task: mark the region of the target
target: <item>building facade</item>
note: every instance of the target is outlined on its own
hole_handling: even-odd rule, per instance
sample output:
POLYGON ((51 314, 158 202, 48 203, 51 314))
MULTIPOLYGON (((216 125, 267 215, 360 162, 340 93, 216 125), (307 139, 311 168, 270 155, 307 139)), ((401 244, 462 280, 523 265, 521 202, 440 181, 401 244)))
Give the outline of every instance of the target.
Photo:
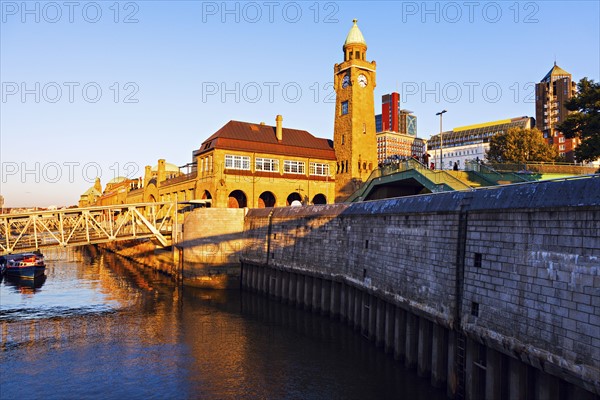
POLYGON ((417 117, 413 113, 413 112, 405 109, 401 109, 399 116, 399 128, 398 132, 415 137, 417 136, 417 117))
POLYGON ((323 204, 332 203, 335 195, 335 180, 334 175, 336 164, 335 154, 331 140, 318 138, 306 131, 286 128, 282 126, 283 117, 277 115, 276 126, 270 126, 263 123, 257 124, 235 121, 231 121, 203 142, 200 148, 192 153, 197 166, 195 194, 197 199, 210 199, 214 207, 247 207, 254 208, 288 206, 295 200, 305 204, 323 204))
POLYGON ((568 139, 557 129, 557 125, 565 119, 569 112, 565 107, 565 103, 576 94, 576 84, 572 80, 572 75, 555 64, 552 68, 540 82, 536 84, 535 90, 536 100, 536 117, 538 128, 542 132, 547 143, 551 145, 557 149, 559 154, 565 161, 571 162, 575 161, 574 150, 579 143, 579 139, 574 138, 568 139))
POLYGON ((403 134, 398 132, 385 131, 376 133, 377 141, 378 164, 383 164, 397 157, 402 158, 408 158, 416 156, 419 161, 423 162, 423 155, 426 154, 426 141, 411 135, 403 134))
POLYGON ((391 94, 386 94, 382 96, 382 131, 386 131, 399 132, 400 99, 400 95, 396 92, 392 92, 391 94))
POLYGON ((465 163, 471 161, 485 160, 486 154, 489 149, 489 140, 492 136, 506 132, 510 128, 532 129, 535 125, 535 120, 530 117, 525 116, 514 118, 466 126, 454 128, 453 130, 444 132, 442 134, 432 135, 430 139, 427 143, 427 150, 431 157, 430 159, 436 169, 453 169, 455 162, 459 169, 464 169, 465 163))
POLYGON ((364 183, 371 173, 377 166, 377 150, 376 146, 374 110, 374 89, 376 85, 376 62, 366 61, 367 44, 355 21, 343 45, 344 62, 334 65, 334 87, 336 94, 336 103, 334 123, 334 148, 337 159, 335 176, 336 186, 335 202, 342 202, 364 183))

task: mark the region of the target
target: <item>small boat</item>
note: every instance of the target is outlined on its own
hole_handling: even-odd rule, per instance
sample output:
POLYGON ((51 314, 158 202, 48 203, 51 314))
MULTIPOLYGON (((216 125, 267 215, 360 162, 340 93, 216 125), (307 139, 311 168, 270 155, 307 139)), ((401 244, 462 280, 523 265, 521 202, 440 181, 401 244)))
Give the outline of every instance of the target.
POLYGON ((33 279, 42 275, 44 275, 45 267, 44 256, 40 253, 21 253, 23 254, 9 255, 5 256, 5 273, 9 276, 21 277, 23 279, 33 279))

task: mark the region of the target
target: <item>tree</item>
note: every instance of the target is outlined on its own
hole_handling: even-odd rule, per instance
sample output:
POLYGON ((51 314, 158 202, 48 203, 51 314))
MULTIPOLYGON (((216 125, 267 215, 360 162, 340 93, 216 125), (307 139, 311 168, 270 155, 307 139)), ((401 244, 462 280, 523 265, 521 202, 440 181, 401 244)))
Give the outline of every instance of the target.
POLYGON ((486 154, 487 160, 491 162, 504 163, 547 162, 556 161, 558 157, 557 150, 545 142, 542 132, 537 129, 511 128, 506 132, 495 135, 490 138, 490 148, 486 154))
POLYGON ((583 77, 577 85, 578 89, 578 93, 564 104, 569 111, 572 111, 557 128, 568 138, 577 138, 582 141, 575 150, 575 155, 578 161, 588 162, 596 160, 600 157, 600 84, 588 79, 583 77))

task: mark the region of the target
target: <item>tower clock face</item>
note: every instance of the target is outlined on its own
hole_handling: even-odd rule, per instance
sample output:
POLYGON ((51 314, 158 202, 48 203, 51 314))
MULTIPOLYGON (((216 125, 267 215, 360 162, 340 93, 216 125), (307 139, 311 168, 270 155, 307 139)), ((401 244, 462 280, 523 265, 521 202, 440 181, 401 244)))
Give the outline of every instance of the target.
POLYGON ((349 75, 345 75, 343 78, 342 83, 342 88, 346 88, 350 83, 350 77, 349 75))
POLYGON ((367 86, 368 82, 367 78, 364 74, 360 74, 358 77, 358 82, 360 86, 364 88, 365 87, 367 86))

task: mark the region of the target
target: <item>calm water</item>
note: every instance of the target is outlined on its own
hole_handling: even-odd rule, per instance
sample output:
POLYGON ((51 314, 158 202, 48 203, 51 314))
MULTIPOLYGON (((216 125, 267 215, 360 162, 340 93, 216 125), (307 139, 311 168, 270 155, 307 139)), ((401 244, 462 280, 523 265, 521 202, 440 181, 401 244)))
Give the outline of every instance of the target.
POLYGON ((207 291, 177 287, 161 275, 139 270, 130 262, 110 254, 92 254, 87 251, 71 250, 47 255, 46 279, 29 285, 4 278, 0 285, 0 399, 74 399, 91 398, 114 399, 221 399, 244 398, 271 399, 444 399, 444 392, 431 387, 348 327, 325 318, 270 301, 257 295, 235 291, 207 291))

